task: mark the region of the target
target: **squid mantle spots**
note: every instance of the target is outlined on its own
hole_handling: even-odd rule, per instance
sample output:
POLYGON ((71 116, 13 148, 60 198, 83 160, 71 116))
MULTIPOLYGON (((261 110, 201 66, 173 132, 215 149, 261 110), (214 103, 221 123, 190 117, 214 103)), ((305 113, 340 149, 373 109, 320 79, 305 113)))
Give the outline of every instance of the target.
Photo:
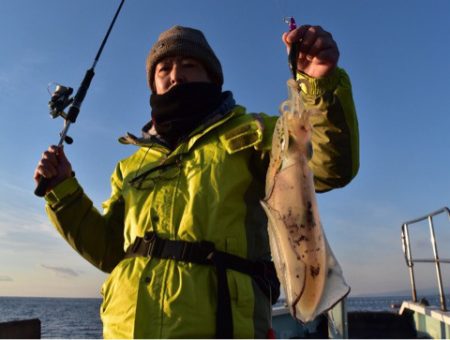
POLYGON ((294 223, 290 223, 292 224, 285 223, 286 227, 289 231, 291 233, 295 233, 299 228, 298 224, 294 223))
POLYGON ((306 236, 302 235, 298 238, 298 239, 294 241, 297 245, 301 245, 299 244, 303 241, 308 242, 309 240, 306 236))
POLYGON ((288 209, 288 215, 286 216, 291 217, 292 215, 292 209, 290 206, 288 209))
POLYGON ((311 265, 310 268, 310 273, 313 278, 314 278, 319 275, 320 271, 320 267, 319 265, 315 267, 311 265))
POLYGON ((316 224, 315 223, 312 208, 312 204, 309 200, 307 203, 307 207, 306 216, 307 225, 311 228, 315 227, 316 224))

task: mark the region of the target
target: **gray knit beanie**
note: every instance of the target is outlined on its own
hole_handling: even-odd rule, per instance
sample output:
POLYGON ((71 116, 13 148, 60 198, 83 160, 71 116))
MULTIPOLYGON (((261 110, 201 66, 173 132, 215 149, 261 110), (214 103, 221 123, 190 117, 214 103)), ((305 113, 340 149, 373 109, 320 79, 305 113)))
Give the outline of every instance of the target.
POLYGON ((157 42, 152 47, 147 58, 146 62, 147 78, 149 87, 154 91, 153 84, 155 68, 158 62, 167 57, 180 56, 193 58, 201 62, 213 82, 223 86, 223 75, 221 65, 218 59, 211 48, 202 32, 196 29, 179 26, 175 26, 160 34, 157 42))

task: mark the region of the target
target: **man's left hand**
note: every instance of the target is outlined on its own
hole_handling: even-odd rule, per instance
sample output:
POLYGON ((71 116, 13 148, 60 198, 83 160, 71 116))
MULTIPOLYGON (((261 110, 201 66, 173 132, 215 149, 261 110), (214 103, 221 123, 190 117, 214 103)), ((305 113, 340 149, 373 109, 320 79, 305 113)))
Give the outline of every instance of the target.
POLYGON ((292 43, 298 43, 299 51, 297 62, 297 71, 302 72, 312 77, 317 78, 324 77, 330 74, 336 67, 339 57, 339 51, 336 43, 330 33, 322 29, 322 27, 318 26, 303 25, 290 32, 285 32, 282 37, 282 39, 286 46, 289 54, 292 43))

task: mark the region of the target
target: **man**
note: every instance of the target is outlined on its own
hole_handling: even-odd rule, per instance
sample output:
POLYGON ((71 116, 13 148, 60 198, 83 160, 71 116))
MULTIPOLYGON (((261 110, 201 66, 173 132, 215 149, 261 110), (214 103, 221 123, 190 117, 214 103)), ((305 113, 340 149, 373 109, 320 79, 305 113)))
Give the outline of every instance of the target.
MULTIPOLYGON (((105 337, 134 338, 238 337, 243 338, 265 337, 270 327, 271 299, 276 300, 279 288, 270 259, 267 231, 267 219, 259 203, 264 196, 264 186, 273 129, 277 117, 247 114, 242 106, 236 105, 231 92, 222 92, 223 76, 220 63, 201 31, 190 28, 175 26, 161 34, 147 57, 147 73, 151 96, 152 120, 143 129, 142 138, 129 134, 119 140, 123 143, 139 147, 133 155, 119 162, 111 178, 112 188, 111 198, 103 205, 104 215, 96 210, 72 174, 72 169, 62 150, 51 146, 44 154, 35 172, 36 181, 42 176, 52 179, 46 197, 48 215, 62 236, 86 259, 100 269, 111 273, 102 288, 103 300, 101 311, 105 337)), ((313 118, 313 141, 314 155, 310 163, 315 176, 316 191, 325 191, 344 186, 355 176, 358 169, 358 129, 349 80, 344 71, 336 67, 339 53, 332 36, 319 27, 303 26, 282 36, 288 50, 293 43, 299 44, 298 76, 305 104, 322 112, 313 118)))

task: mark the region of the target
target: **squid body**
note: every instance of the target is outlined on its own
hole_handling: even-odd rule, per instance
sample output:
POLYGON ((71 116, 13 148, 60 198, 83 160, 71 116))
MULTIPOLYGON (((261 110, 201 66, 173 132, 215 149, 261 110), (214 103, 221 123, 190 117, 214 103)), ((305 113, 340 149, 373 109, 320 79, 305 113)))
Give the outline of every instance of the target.
POLYGON ((268 230, 271 250, 277 273, 285 292, 288 306, 293 317, 302 322, 308 322, 330 309, 349 293, 350 289, 344 280, 341 268, 331 250, 326 238, 321 223, 315 193, 313 174, 307 163, 312 156, 310 115, 315 113, 305 108, 300 96, 298 83, 292 79, 288 81, 289 98, 280 105, 280 115, 274 131, 270 163, 266 178, 266 197, 261 203, 268 217, 268 230))

